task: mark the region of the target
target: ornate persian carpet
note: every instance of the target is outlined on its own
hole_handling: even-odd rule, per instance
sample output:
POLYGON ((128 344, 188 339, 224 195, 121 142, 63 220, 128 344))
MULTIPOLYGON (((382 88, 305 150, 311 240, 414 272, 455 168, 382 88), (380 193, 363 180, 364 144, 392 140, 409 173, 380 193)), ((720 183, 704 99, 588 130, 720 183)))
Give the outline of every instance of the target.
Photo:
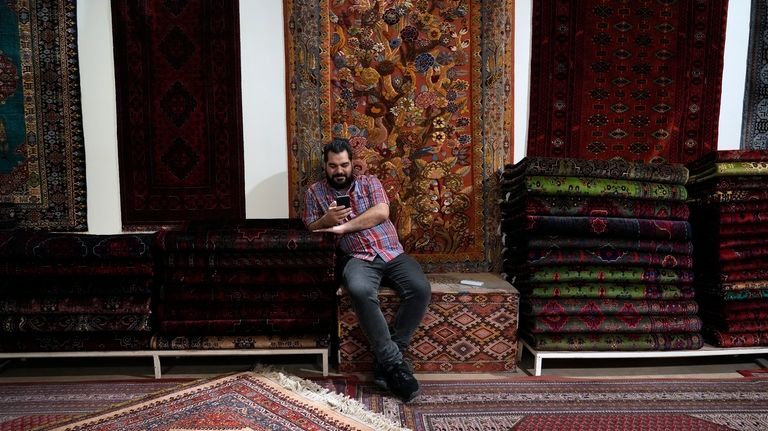
POLYGON ((18 227, 67 231, 87 231, 85 161, 81 113, 75 0, 17 0, 0 2, 0 221, 3 227, 18 227))
POLYGON ((205 0, 154 2, 131 0, 112 2, 112 15, 117 92, 118 142, 122 220, 124 226, 137 228, 172 224, 184 220, 231 220, 245 218, 243 148, 240 82, 239 15, 237 1, 205 0))
POLYGON ((207 381, 197 382, 169 392, 105 410, 85 417, 65 422, 49 429, 54 430, 162 430, 251 430, 292 431, 305 430, 328 431, 389 431, 402 430, 397 421, 369 411, 359 403, 308 381, 278 373, 262 373, 244 372, 207 381))
POLYGON ((354 172, 374 174, 381 180, 391 201, 391 216, 404 247, 431 272, 486 271, 498 260, 498 239, 490 228, 498 218, 496 172, 512 159, 513 97, 512 93, 514 0, 496 0, 437 2, 345 2, 284 0, 288 87, 289 188, 291 216, 301 214, 305 189, 322 174, 321 146, 335 137, 348 138, 355 151, 354 172))
POLYGON ((602 431, 644 429, 687 430, 762 430, 768 428, 768 380, 756 378, 709 380, 680 379, 648 380, 600 380, 525 378, 507 380, 422 382, 422 393, 410 403, 404 404, 383 394, 371 385, 359 385, 356 398, 372 410, 401 421, 403 426, 416 431, 584 430, 602 431))
POLYGON ((747 74, 744 97, 741 149, 768 149, 768 75, 764 72, 768 66, 768 58, 764 55, 768 45, 768 0, 751 0, 750 36, 747 62, 747 74))
POLYGON ((146 379, 138 380, 67 382, 25 383, 0 383, 0 431, 13 431, 33 429, 68 419, 141 398, 151 394, 170 389, 189 381, 191 379, 146 379))
POLYGON ((726 0, 640 1, 617 4, 600 0, 579 0, 534 2, 533 10, 530 113, 528 156, 575 157, 589 159, 607 159, 619 157, 632 161, 683 163, 691 161, 716 148, 727 9, 726 0))

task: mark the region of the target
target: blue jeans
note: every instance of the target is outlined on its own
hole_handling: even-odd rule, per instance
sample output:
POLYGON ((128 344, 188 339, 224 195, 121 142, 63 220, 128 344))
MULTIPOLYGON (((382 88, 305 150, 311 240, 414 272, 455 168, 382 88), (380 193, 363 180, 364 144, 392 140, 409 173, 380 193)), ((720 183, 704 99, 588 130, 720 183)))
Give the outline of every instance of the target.
POLYGON ((426 312, 431 296, 431 286, 418 263, 411 257, 403 253, 387 263, 378 256, 371 262, 351 257, 343 268, 342 277, 346 288, 349 294, 361 328, 368 340, 372 351, 377 361, 386 368, 403 360, 401 351, 406 350, 414 333, 426 312), (378 295, 383 277, 389 280, 393 289, 400 295, 401 301, 391 332, 380 307, 378 295))

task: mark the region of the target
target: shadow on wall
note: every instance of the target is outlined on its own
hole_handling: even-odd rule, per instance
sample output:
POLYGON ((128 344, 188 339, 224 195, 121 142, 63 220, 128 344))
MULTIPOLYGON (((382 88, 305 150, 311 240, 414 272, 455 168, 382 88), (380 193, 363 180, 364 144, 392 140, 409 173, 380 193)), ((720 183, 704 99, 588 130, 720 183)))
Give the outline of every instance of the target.
POLYGON ((289 214, 288 191, 288 174, 287 170, 264 179, 251 188, 246 190, 246 219, 269 218, 287 218, 289 214))

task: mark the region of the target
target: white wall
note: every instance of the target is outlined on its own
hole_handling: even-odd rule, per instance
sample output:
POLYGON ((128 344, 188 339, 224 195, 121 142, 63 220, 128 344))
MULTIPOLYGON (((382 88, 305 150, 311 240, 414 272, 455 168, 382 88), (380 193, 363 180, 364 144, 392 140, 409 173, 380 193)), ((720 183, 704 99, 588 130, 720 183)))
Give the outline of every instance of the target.
MULTIPOLYGON (((283 33, 282 0, 241 0, 240 5, 246 209, 247 218, 279 218, 288 216, 287 130, 285 114, 284 41, 283 33)), ((121 231, 117 150, 114 71, 112 53, 110 2, 101 0, 79 0, 78 5, 78 23, 83 113, 87 168, 88 224, 90 233, 115 233, 121 231)), ((719 149, 738 148, 741 129, 741 117, 748 42, 750 1, 730 1, 729 5, 721 111, 719 149)), ((515 31, 515 162, 523 157, 526 140, 528 112, 527 108, 530 53, 531 0, 517 0, 515 31)))

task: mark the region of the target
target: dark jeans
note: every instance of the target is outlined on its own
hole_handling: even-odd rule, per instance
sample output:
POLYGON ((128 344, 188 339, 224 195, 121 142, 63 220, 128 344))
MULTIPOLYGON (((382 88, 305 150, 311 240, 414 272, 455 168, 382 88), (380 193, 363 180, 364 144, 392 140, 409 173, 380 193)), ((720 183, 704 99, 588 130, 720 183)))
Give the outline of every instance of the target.
POLYGON ((377 361, 385 367, 402 361, 401 351, 405 351, 409 344, 414 333, 426 312, 431 296, 431 286, 418 263, 411 257, 403 253, 387 263, 378 256, 371 262, 351 257, 343 268, 342 277, 346 288, 349 294, 361 328, 369 341, 370 347, 377 361), (380 307, 378 296, 382 279, 387 278, 391 283, 391 287, 400 295, 401 301, 391 333, 380 307))

